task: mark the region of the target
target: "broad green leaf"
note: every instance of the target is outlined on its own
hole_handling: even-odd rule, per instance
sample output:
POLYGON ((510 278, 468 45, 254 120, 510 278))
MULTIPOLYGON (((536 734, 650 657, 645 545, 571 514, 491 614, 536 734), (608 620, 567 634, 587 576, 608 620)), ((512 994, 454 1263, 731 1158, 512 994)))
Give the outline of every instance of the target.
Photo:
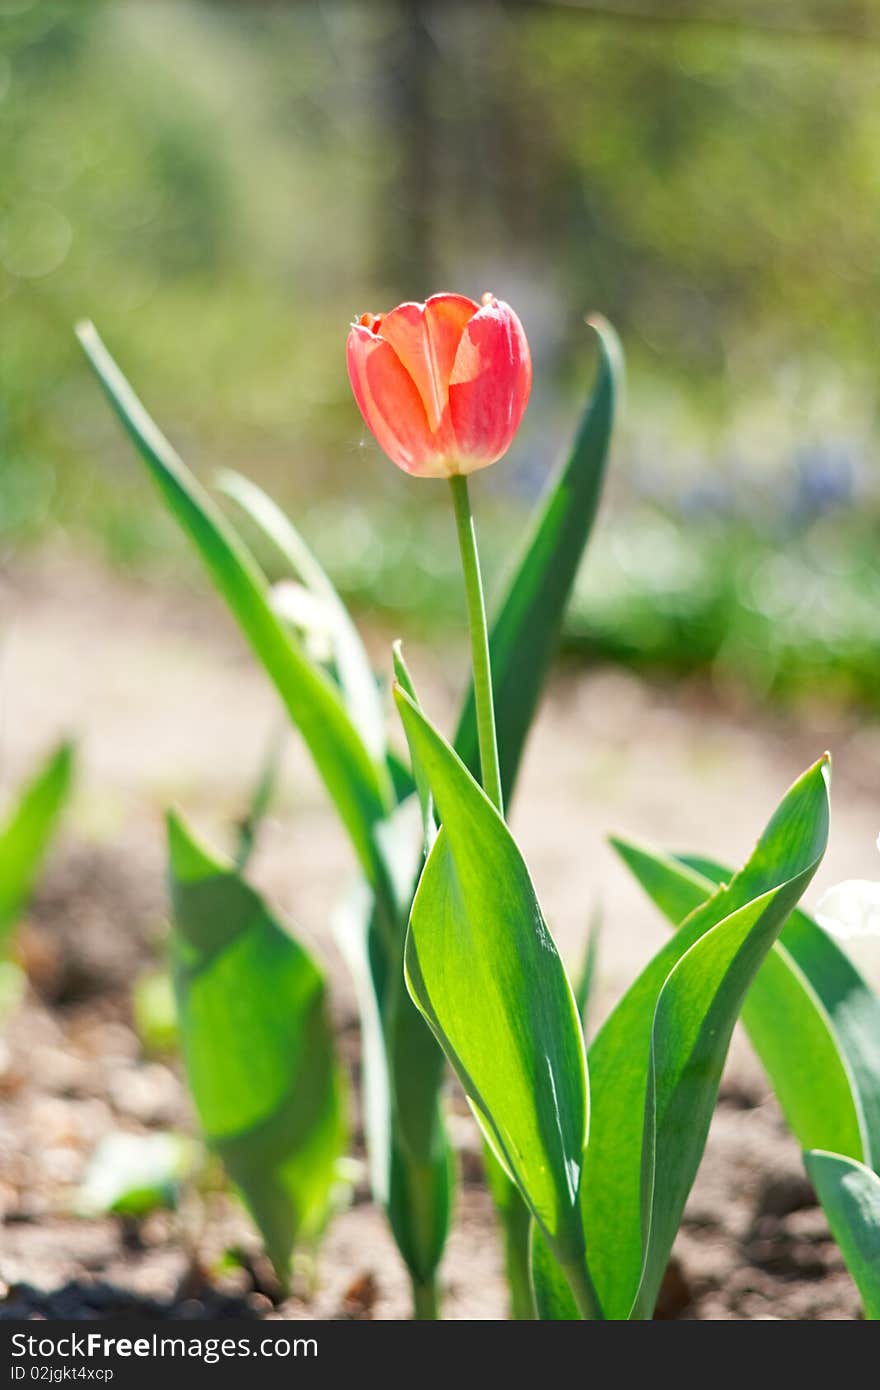
POLYGON ((0 829, 0 951, 6 949, 12 930, 32 891, 40 864, 45 854, 70 791, 73 773, 73 746, 69 743, 62 743, 24 790, 5 823, 0 829))
POLYGON ((222 863, 199 843, 178 817, 168 818, 173 927, 172 942, 176 994, 187 1079, 207 1144, 220 1157, 254 1217, 280 1278, 286 1281, 294 1240, 319 1232, 327 1216, 336 1179, 335 1166, 345 1141, 344 1090, 335 1057, 323 977, 309 955, 274 919, 261 898, 230 865, 222 863))
MULTIPOLYGON (((798 1134, 803 1147, 823 1147, 863 1161, 876 1171, 880 1170, 880 999, 844 951, 818 924, 812 916, 800 909, 792 913, 782 933, 781 944, 809 984, 829 1019, 840 1052, 846 1066, 860 1124, 861 1150, 853 1143, 846 1144, 841 1130, 837 1143, 809 1144, 798 1134)), ((685 861, 714 882, 725 875, 725 870, 714 861, 702 858, 685 861)))
POLYGON ((589 1049, 592 1119, 581 1187, 589 1267, 605 1316, 614 1320, 643 1314, 655 1292, 671 1239, 700 1159, 731 1032, 747 987, 785 920, 812 877, 824 851, 828 827, 827 766, 823 759, 799 779, 785 796, 743 870, 687 918, 671 941, 654 957, 605 1022, 589 1049), (658 1033, 652 1033, 662 991, 680 962, 706 936, 707 942, 669 988, 658 1033), (690 1107, 678 1138, 674 1126, 685 1093, 690 1107), (650 1094, 652 1068, 656 1101, 650 1094), (688 1095, 690 1079, 699 1084, 688 1095), (641 1285, 639 1308, 634 1304, 641 1285))
POLYGON ((427 861, 413 904, 404 958, 408 988, 456 1071, 482 1127, 561 1258, 576 1259, 583 1249, 577 1198, 587 1117, 587 1094, 582 1035, 569 982, 540 909, 525 863, 505 824, 463 764, 401 689, 395 695, 413 755, 428 777, 443 826, 427 861))
POLYGON ((530 1247, 531 1279, 536 1315, 539 1320, 580 1320, 580 1315, 576 1302, 564 1274, 537 1223, 532 1220, 530 1247))
MULTIPOLYGON (((822 934, 799 909, 792 914, 753 983, 742 1009, 741 1019, 773 1085, 786 1120, 803 1148, 821 1147, 863 1158, 863 1116, 843 1044, 824 1000, 798 962, 789 942, 805 943, 799 953, 808 957, 817 946, 821 961, 841 954, 831 942, 827 953, 822 934)), ((613 845, 648 894, 675 926, 715 893, 717 885, 731 876, 719 866, 703 865, 713 869, 710 878, 688 863, 615 839, 613 845)), ((821 992, 828 993, 822 968, 812 971, 821 992)), ((845 1008, 848 1014, 853 1004, 862 1012, 859 992, 845 1008)), ((880 1033, 873 1044, 880 1050, 880 1033)), ((828 985, 838 972, 834 967, 828 985)))
POLYGON ((732 913, 695 942, 674 967, 660 992, 652 1028, 642 1186, 643 1229, 646 1233, 644 1267, 634 1316, 651 1318, 691 1186, 703 1152, 732 1032, 747 992, 792 907, 806 887, 824 851, 827 825, 815 842, 813 855, 791 880, 732 913))
POLYGON ((114 1131, 103 1138, 91 1157, 77 1198, 77 1208, 85 1216, 109 1213, 139 1217, 159 1208, 177 1206, 181 1187, 196 1167, 199 1149, 195 1143, 181 1135, 170 1133, 136 1134, 114 1131))
POLYGON ((864 1165, 850 1158, 838 1154, 814 1150, 805 1154, 805 1164, 842 1255, 862 1297, 865 1319, 880 1320, 880 1176, 864 1165))
MULTIPOLYGON (((593 394, 584 413, 569 457, 548 487, 491 627, 490 644, 497 738, 505 805, 511 797, 524 747, 550 665, 557 649, 564 613, 594 522, 602 490, 614 416, 622 386, 623 358, 617 334, 603 318, 595 317, 588 320, 598 339, 599 365, 593 394)), ((473 690, 467 696, 454 742, 457 753, 476 777, 479 772, 479 755, 473 690)))
POLYGON ((196 546, 207 569, 267 673, 274 682, 293 722, 297 725, 347 829, 364 870, 374 884, 382 881, 384 868, 375 843, 374 826, 386 816, 392 798, 385 762, 375 763, 350 717, 337 687, 324 672, 310 662, 272 607, 267 580, 238 536, 160 432, 113 361, 91 323, 79 326, 78 337, 109 399, 150 472, 171 512, 196 546))
MULTIPOLYGON (((511 1317, 517 1321, 534 1318, 534 1307, 529 1274, 529 1234, 531 1216, 515 1184, 496 1157, 488 1142, 484 1138, 483 1159, 488 1184, 501 1223, 505 1257, 505 1270, 510 1300, 511 1317)), ((431 1082, 430 1097, 435 1097, 443 1076, 442 1053, 420 1014, 411 1005, 417 1024, 407 1017, 402 1032, 404 1046, 396 1045, 396 1068, 404 1083, 404 1091, 421 1097, 421 1108, 425 1109, 428 1099, 424 1083, 431 1082), (419 1031, 425 1036, 413 1036, 410 1046, 407 1035, 419 1031)), ((427 775, 416 754, 411 750, 414 779, 417 787, 422 817, 425 858, 429 855, 437 832, 432 795, 427 775)), ((416 706, 420 707, 412 678, 404 660, 401 643, 393 644, 394 673, 398 685, 416 706)), ((401 1097, 399 1103, 401 1115, 407 1113, 401 1097)), ((401 1241, 392 1213, 392 1222, 400 1245, 401 1241)))
POLYGON ((236 503, 270 541, 283 559, 314 595, 321 599, 329 616, 336 674, 348 712, 372 758, 378 762, 384 758, 386 750, 385 719, 377 683, 359 633, 326 572, 287 516, 265 492, 246 478, 226 469, 217 478, 218 489, 236 503))

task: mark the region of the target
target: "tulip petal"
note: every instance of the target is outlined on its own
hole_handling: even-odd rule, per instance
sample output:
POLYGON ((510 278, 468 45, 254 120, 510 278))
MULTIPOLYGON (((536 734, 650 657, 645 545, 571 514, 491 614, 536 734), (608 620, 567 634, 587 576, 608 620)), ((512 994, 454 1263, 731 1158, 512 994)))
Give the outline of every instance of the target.
POLYGON ((532 377, 531 360, 525 333, 516 314, 502 301, 490 300, 473 316, 464 329, 450 378, 449 407, 459 457, 464 472, 488 465, 502 456, 512 441, 528 402, 532 377))
POLYGON ((402 304, 388 313, 381 321, 378 331, 383 339, 390 343, 404 367, 414 382, 423 401, 429 426, 435 432, 439 430, 447 406, 449 380, 465 327, 480 308, 476 302, 462 295, 444 293, 432 296, 425 304, 411 302, 402 304))
POLYGON ((390 343, 360 324, 354 324, 350 332, 347 345, 347 365, 353 393, 365 422, 382 449, 398 467, 409 473, 431 476, 446 476, 446 470, 436 468, 436 444, 429 428, 424 405, 414 383, 390 343))

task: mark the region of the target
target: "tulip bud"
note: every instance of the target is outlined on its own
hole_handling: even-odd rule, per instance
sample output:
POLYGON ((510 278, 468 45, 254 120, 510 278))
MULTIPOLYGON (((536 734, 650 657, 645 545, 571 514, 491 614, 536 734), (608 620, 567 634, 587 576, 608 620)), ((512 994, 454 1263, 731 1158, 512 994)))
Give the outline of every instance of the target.
POLYGON ((507 451, 523 416, 530 394, 532 371, 528 343, 520 320, 508 305, 486 294, 481 305, 462 295, 438 294, 421 303, 403 303, 385 315, 364 314, 352 325, 347 344, 348 371, 355 398, 365 422, 382 449, 401 470, 417 476, 443 478, 470 473, 494 463, 507 451))

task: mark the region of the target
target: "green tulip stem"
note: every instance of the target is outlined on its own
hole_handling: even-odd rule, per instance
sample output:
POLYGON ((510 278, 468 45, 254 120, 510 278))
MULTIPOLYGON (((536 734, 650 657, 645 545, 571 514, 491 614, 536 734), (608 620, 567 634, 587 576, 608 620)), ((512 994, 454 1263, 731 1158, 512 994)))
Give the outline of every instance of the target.
POLYGON ((470 505, 467 480, 464 475, 456 474, 449 479, 456 522, 465 587, 472 656, 473 678, 483 790, 503 817, 504 812, 502 787, 496 735, 487 621, 474 523, 470 505))

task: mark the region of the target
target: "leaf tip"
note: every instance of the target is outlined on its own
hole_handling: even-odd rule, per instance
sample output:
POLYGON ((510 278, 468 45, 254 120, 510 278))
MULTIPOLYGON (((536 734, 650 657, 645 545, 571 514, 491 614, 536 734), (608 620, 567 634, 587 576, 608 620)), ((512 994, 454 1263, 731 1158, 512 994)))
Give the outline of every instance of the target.
POLYGON ((410 711, 416 711, 417 707, 401 681, 398 677, 395 677, 392 686, 392 694, 399 711, 403 714, 410 711))
POLYGON ((173 877, 180 882, 188 882, 211 876, 223 871, 223 867, 190 827, 182 814, 176 808, 168 808, 165 817, 170 871, 173 877))

